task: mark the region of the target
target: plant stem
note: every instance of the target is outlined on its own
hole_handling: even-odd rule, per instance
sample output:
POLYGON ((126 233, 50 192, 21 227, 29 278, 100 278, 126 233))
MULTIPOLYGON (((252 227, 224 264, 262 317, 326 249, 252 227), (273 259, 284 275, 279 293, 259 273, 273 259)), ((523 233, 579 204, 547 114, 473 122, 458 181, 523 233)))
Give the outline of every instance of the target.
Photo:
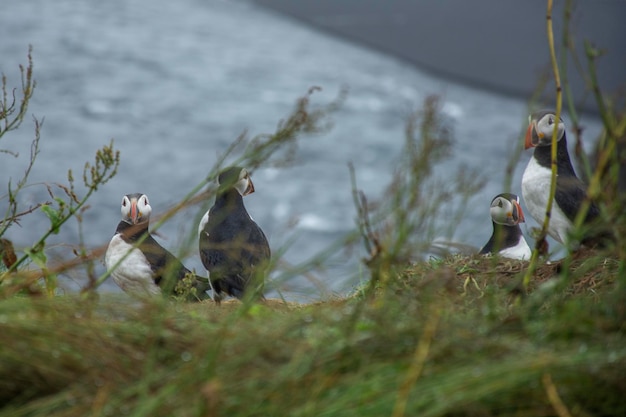
MULTIPOLYGON (((96 189, 90 189, 82 200, 74 207, 69 207, 67 215, 60 219, 58 223, 53 224, 39 240, 35 244, 31 246, 30 251, 37 251, 44 247, 46 239, 51 235, 58 231, 61 226, 65 223, 77 213, 86 202, 95 190, 96 189)), ((28 257, 29 259, 28 251, 25 252, 28 252, 15 262, 7 272, 9 273, 16 272, 18 266, 22 264, 28 257)))
MULTIPOLYGON (((558 121, 554 126, 551 142, 551 181, 546 211, 540 234, 532 254, 528 268, 523 279, 523 284, 525 289, 529 287, 530 280, 536 268, 539 254, 539 247, 546 237, 551 215, 553 202, 556 191, 557 163, 557 139, 558 121)), ((552 14, 553 4, 552 0, 547 0, 547 32, 550 55, 556 90, 556 120, 559 121, 562 109, 562 91, 559 70, 555 48, 552 20, 552 14)))

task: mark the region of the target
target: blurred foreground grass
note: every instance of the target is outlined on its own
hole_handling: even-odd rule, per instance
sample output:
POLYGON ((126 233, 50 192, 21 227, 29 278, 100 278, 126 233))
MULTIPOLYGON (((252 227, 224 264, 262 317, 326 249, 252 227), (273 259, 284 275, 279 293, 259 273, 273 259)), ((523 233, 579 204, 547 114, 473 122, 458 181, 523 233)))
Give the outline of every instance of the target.
POLYGON ((0 302, 0 416, 380 416, 384 415, 441 416, 626 416, 626 359, 624 262, 607 253, 588 253, 570 263, 547 264, 538 269, 529 292, 522 297, 515 287, 526 266, 526 262, 455 256, 413 264, 369 297, 359 295, 306 305, 288 304, 272 300, 250 305, 232 301, 217 307, 212 303, 185 304, 162 300, 144 304, 123 296, 104 295, 90 300, 71 296, 55 297, 13 297, 0 302))

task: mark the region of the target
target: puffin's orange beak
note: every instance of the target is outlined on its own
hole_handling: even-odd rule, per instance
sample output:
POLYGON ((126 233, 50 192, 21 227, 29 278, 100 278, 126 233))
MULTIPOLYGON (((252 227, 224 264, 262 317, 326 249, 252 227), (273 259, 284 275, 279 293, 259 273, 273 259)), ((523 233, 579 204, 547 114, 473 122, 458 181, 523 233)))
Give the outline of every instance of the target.
POLYGON ((534 127, 534 122, 531 122, 528 127, 527 130, 525 138, 525 149, 528 149, 534 146, 532 142, 532 134, 534 127))
POLYGON ((536 125, 537 122, 533 119, 528 126, 525 138, 525 149, 529 149, 529 148, 537 146, 541 140, 544 136, 542 132, 537 132, 536 125))
POLYGON ((517 201, 513 201, 513 203, 516 209, 517 209, 518 217, 517 222, 520 223, 525 222, 525 218, 522 209, 520 205, 517 201))
POLYGON ((138 214, 137 203, 137 199, 133 198, 130 203, 131 204, 130 211, 130 217, 133 225, 138 223, 138 214))
POLYGON ((251 179, 249 179, 247 188, 246 189, 243 195, 245 196, 254 192, 255 190, 253 183, 251 179))

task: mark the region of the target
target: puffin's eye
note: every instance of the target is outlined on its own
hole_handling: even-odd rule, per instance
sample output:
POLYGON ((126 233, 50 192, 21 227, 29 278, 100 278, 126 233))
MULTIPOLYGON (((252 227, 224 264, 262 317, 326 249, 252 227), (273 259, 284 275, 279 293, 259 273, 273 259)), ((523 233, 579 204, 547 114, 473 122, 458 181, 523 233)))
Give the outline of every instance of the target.
POLYGON ((554 121, 552 117, 551 116, 548 120, 548 124, 551 125, 555 122, 554 121))
POLYGON ((127 206, 126 205, 126 199, 123 199, 122 204, 123 207, 127 206))
POLYGON ((499 200, 498 203, 498 207, 502 208, 503 206, 502 200, 499 200))
POLYGON ((147 197, 144 196, 143 200, 144 204, 144 205, 148 205, 148 202, 147 197))

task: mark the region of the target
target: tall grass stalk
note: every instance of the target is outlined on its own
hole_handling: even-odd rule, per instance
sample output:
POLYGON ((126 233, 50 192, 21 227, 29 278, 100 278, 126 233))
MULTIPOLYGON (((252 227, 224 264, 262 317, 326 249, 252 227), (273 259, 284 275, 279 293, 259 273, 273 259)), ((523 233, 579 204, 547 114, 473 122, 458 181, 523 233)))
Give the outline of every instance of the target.
MULTIPOLYGON (((551 217, 553 203, 556 192, 557 162, 557 141, 558 123, 555 123, 551 140, 551 182, 545 214, 541 229, 531 256, 529 266, 523 280, 523 287, 527 289, 537 263, 541 248, 545 242, 551 217)), ((559 68, 556 53, 552 20, 553 10, 553 0, 547 0, 547 6, 546 25, 548 44, 550 53, 550 57, 555 84, 556 108, 556 121, 560 120, 562 108, 562 91, 559 68)), ((564 49, 563 54, 567 53, 564 49)))

